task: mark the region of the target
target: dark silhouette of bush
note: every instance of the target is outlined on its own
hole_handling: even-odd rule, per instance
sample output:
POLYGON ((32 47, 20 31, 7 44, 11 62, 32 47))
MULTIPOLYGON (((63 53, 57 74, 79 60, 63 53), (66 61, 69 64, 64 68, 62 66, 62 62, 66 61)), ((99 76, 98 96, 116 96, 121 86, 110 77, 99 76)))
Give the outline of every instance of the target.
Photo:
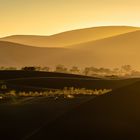
POLYGON ((57 65, 55 70, 56 72, 67 73, 68 71, 68 69, 63 65, 57 65))
POLYGON ((23 67, 22 70, 27 71, 36 71, 37 70, 36 67, 23 67))
POLYGON ((69 73, 77 74, 81 73, 80 72, 79 68, 77 66, 73 66, 69 71, 71 72, 69 73))

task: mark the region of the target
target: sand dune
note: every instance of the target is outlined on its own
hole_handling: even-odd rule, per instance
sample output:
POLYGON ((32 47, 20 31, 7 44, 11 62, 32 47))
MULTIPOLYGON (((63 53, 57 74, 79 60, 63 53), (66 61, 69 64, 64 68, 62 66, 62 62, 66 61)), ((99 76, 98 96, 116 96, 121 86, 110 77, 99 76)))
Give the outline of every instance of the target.
POLYGON ((140 43, 140 31, 135 31, 133 32, 124 34, 112 37, 90 42, 74 45, 68 47, 71 48, 76 49, 76 51, 83 51, 87 52, 87 58, 91 64, 91 61, 95 63, 93 64, 100 66, 100 65, 105 66, 110 66, 108 67, 115 66, 116 66, 124 64, 129 64, 135 67, 136 68, 140 69, 139 59, 140 43), (95 60, 97 61, 94 61, 95 60))
POLYGON ((58 59, 58 63, 60 63, 62 58, 60 56, 66 53, 67 51, 67 49, 53 48, 41 48, 29 46, 24 45, 20 44, 3 41, 0 41, 0 66, 17 66, 15 67, 24 66, 40 66, 55 65, 55 61, 56 63, 58 59), (50 59, 53 58, 55 59, 50 59))
POLYGON ((19 35, 11 36, 0 39, 0 40, 4 41, 8 41, 16 43, 20 43, 22 44, 34 46, 41 47, 65 47, 69 45, 77 44, 86 42, 90 41, 97 40, 113 36, 125 33, 134 31, 140 29, 135 27, 119 26, 105 26, 103 27, 98 27, 83 29, 75 30, 61 33, 49 36, 41 36, 23 35, 19 35))
POLYGON ((135 32, 131 32, 115 36, 102 39, 94 41, 91 41, 74 45, 67 46, 67 48, 47 48, 35 47, 4 41, 0 41, 0 66, 25 66, 30 65, 51 66, 55 66, 58 64, 63 64, 68 67, 75 65, 81 67, 91 66, 104 67, 119 67, 122 65, 127 64, 131 65, 137 69, 140 69, 140 65, 138 60, 140 59, 139 50, 140 52, 140 46, 139 48, 140 40, 140 31, 133 31, 135 32))
POLYGON ((140 95, 139 93, 140 89, 140 82, 138 82, 131 85, 115 90, 108 94, 100 96, 74 108, 70 111, 64 115, 48 125, 47 125, 35 134, 33 135, 31 139, 37 140, 42 138, 61 139, 65 138, 70 139, 74 139, 74 138, 82 140, 90 139, 92 138, 96 140, 105 139, 113 140, 122 139, 139 139, 140 137, 139 133, 140 129, 139 127, 140 123, 140 109, 139 111, 140 101, 139 103, 140 95))

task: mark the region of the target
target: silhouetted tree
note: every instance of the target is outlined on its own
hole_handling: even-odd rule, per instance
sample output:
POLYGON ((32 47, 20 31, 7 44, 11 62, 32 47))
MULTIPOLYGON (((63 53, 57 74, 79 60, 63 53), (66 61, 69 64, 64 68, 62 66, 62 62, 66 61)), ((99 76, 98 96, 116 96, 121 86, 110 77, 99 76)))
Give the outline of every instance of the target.
POLYGON ((135 77, 140 77, 140 71, 133 70, 132 69, 131 74, 130 76, 135 77))
POLYGON ((43 67, 41 70, 48 72, 50 71, 50 68, 48 67, 43 67))
POLYGON ((4 66, 0 67, 0 70, 17 70, 17 68, 15 67, 2 67, 4 66))
POLYGON ((36 69, 36 67, 23 67, 22 70, 27 71, 35 71, 36 69))
POLYGON ((80 72, 79 68, 77 66, 73 66, 70 70, 70 72, 75 74, 79 74, 80 72))
POLYGON ((90 71, 90 67, 86 67, 83 72, 86 76, 89 75, 90 71))
POLYGON ((123 71, 128 72, 130 72, 132 69, 133 68, 129 65, 124 65, 121 67, 123 71))
POLYGON ((111 70, 107 68, 100 68, 99 67, 98 72, 102 75, 110 74, 111 72, 111 70))
POLYGON ((6 67, 2 66, 1 65, 0 70, 5 70, 5 68, 6 67))
POLYGON ((112 74, 119 75, 120 73, 120 69, 119 68, 115 68, 112 70, 112 74))
POLYGON ((37 71, 41 71, 42 68, 40 66, 36 66, 35 69, 37 71))
POLYGON ((68 69, 63 65, 57 65, 55 71, 58 72, 67 73, 68 71, 68 69))
POLYGON ((121 68, 121 73, 122 75, 126 75, 126 76, 131 74, 132 70, 132 67, 129 65, 123 65, 121 68))
POLYGON ((88 76, 93 75, 94 75, 98 74, 99 70, 97 68, 93 67, 87 67, 85 68, 83 73, 86 75, 90 75, 88 76))

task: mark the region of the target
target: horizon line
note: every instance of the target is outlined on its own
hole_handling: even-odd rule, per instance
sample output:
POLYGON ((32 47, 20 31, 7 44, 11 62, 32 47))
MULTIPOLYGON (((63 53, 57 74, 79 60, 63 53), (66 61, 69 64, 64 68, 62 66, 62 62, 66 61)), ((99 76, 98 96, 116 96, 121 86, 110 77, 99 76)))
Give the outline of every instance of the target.
POLYGON ((39 36, 42 37, 40 36, 45 37, 49 36, 47 37, 60 34, 73 31, 80 30, 89 29, 93 28, 108 27, 127 27, 136 28, 140 28, 140 26, 135 26, 131 25, 133 26, 129 25, 102 25, 100 26, 93 26, 85 27, 77 28, 69 30, 64 30, 66 31, 59 32, 52 34, 47 34, 49 35, 45 34, 14 34, 2 36, 0 36, 0 40, 2 38, 4 38, 12 36, 39 36))

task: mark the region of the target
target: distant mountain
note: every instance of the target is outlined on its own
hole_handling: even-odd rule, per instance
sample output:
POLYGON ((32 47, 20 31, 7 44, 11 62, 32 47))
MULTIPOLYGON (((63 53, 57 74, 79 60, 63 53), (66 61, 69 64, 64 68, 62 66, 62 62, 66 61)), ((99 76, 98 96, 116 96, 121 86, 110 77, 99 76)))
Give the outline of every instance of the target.
POLYGON ((95 98, 72 109, 72 110, 60 117, 56 120, 48 125, 45 126, 41 129, 34 135, 33 134, 32 139, 41 139, 45 138, 52 139, 58 138, 56 139, 62 139, 66 138, 69 140, 76 138, 79 140, 84 140, 93 138, 93 139, 97 140, 106 139, 110 140, 127 139, 139 139, 140 137, 140 133, 139 135, 140 130, 139 125, 140 127, 140 101, 139 103, 140 97, 140 82, 136 82, 136 83, 120 88, 109 93, 95 98))
POLYGON ((49 36, 41 36, 23 35, 17 35, 5 37, 0 39, 2 41, 6 41, 23 44, 26 45, 41 47, 65 47, 71 45, 88 42, 89 41, 99 40, 101 39, 110 37, 118 35, 125 33, 134 31, 140 29, 136 27, 122 26, 104 26, 102 27, 98 27, 82 29, 70 31, 65 32, 49 36))

